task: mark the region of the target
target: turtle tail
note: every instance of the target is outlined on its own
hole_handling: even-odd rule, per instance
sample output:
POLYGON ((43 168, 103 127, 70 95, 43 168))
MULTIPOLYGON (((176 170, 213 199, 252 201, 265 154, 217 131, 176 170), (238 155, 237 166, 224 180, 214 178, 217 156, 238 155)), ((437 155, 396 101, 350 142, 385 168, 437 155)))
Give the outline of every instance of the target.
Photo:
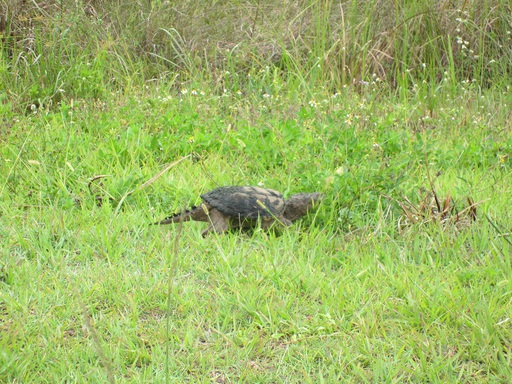
POLYGON ((150 224, 153 225, 163 225, 172 223, 176 223, 189 221, 194 219, 194 215, 197 210, 198 207, 195 206, 190 209, 188 209, 178 213, 174 213, 174 214, 167 217, 160 221, 150 224))

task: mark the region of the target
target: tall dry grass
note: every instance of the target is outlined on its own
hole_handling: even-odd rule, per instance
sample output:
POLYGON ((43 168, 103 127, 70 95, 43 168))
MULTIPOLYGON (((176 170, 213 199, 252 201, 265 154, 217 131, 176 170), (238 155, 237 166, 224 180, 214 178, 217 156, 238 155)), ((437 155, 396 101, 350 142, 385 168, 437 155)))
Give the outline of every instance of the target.
POLYGON ((197 1, 62 1, 30 2, 22 0, 11 0, 1 4, 0 33, 2 37, 0 77, 9 90, 7 98, 17 105, 60 100, 64 92, 71 97, 99 97, 109 89, 119 89, 156 79, 173 79, 177 86, 193 80, 208 81, 219 88, 230 87, 225 78, 226 71, 237 74, 236 88, 244 87, 246 75, 268 66, 275 67, 286 81, 295 82, 301 87, 324 86, 335 91, 344 85, 379 79, 393 87, 406 87, 413 82, 425 80, 429 82, 471 80, 484 87, 502 83, 511 72, 512 12, 509 2, 504 0, 470 1, 444 1, 424 0, 415 2, 374 0, 328 1, 197 1))

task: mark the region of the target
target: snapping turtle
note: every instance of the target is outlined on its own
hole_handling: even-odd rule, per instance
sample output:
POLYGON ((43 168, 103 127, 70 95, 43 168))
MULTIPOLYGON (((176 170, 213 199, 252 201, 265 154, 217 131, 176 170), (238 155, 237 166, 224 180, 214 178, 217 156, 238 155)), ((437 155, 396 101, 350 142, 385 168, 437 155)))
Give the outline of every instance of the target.
POLYGON ((282 194, 277 191, 254 186, 227 186, 220 187, 201 195, 203 202, 199 205, 180 213, 174 214, 152 225, 175 223, 191 220, 209 222, 209 227, 202 232, 203 237, 212 232, 223 233, 230 228, 250 228, 255 227, 259 219, 261 219, 261 227, 266 230, 275 222, 285 226, 289 226, 308 212, 317 202, 323 198, 323 194, 317 192, 296 194, 285 200, 282 194))

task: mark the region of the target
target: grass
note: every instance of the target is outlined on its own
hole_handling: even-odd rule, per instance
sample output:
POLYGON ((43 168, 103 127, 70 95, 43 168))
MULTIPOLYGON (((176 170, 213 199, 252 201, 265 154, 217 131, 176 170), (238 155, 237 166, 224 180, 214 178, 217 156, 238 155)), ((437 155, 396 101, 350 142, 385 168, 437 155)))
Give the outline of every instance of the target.
MULTIPOLYGON (((116 17, 130 8, 95 9, 102 17, 80 19, 72 8, 32 22, 43 28, 79 21, 82 29, 69 29, 68 34, 35 34, 34 50, 4 42, 1 73, 10 91, 0 90, 3 127, 0 136, 0 381, 11 382, 416 382, 474 382, 505 383, 512 374, 510 305, 512 297, 510 187, 512 139, 510 135, 510 85, 501 74, 510 68, 510 59, 502 55, 496 72, 484 73, 485 64, 463 66, 455 39, 452 53, 437 49, 437 32, 457 10, 437 10, 438 19, 425 20, 430 8, 395 8, 392 41, 372 28, 390 28, 384 17, 372 24, 372 7, 357 13, 344 2, 341 10, 331 3, 305 3, 297 14, 293 4, 286 4, 275 21, 263 7, 251 14, 253 3, 205 9, 202 17, 241 21, 232 15, 251 16, 253 35, 227 54, 221 45, 200 57, 201 36, 217 28, 207 24, 151 35, 160 25, 164 3, 152 2, 152 8, 126 18, 126 36, 138 36, 135 18, 146 15, 146 36, 174 36, 170 52, 180 52, 187 65, 157 45, 169 68, 132 53, 145 47, 115 34, 116 17), (227 184, 260 184, 287 194, 321 190, 327 197, 315 212, 281 233, 233 233, 201 239, 204 222, 153 228, 149 223, 198 202, 199 193, 227 184), (400 203, 422 204, 430 178, 440 197, 452 196, 461 211, 468 195, 478 203, 476 222, 464 227, 447 226, 435 220, 421 220, 401 227, 405 215, 400 203), (378 43, 362 62, 345 49, 345 70, 340 70, 333 58, 341 43, 349 41, 360 47, 378 43), (377 51, 392 59, 390 76, 384 77, 369 64, 377 51), (273 41, 269 35, 278 25, 291 29, 295 40, 273 41), (271 41, 281 48, 281 63, 264 55, 271 41), (430 48, 423 53, 416 37, 426 28, 430 48), (38 45, 50 47, 50 53, 35 60, 38 45), (69 59, 72 65, 61 71, 61 61, 69 59), (286 11, 295 15, 285 27, 286 11), (183 159, 157 177, 165 166, 183 159), (197 40, 186 37, 196 27, 197 40)), ((495 7, 469 11, 465 25, 490 56, 500 52, 488 39, 494 31, 483 27, 495 7)), ((224 36, 235 41, 226 22, 224 36)))

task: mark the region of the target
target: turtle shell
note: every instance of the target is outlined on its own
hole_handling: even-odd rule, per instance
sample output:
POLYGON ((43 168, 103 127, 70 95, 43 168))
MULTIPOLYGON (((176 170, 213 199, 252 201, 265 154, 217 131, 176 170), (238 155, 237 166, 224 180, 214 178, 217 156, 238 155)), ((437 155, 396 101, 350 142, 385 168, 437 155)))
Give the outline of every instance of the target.
POLYGON ((215 189, 202 195, 201 198, 210 205, 226 215, 236 217, 253 219, 278 217, 283 213, 285 206, 285 201, 283 195, 279 192, 274 190, 251 186, 227 186, 215 189))

